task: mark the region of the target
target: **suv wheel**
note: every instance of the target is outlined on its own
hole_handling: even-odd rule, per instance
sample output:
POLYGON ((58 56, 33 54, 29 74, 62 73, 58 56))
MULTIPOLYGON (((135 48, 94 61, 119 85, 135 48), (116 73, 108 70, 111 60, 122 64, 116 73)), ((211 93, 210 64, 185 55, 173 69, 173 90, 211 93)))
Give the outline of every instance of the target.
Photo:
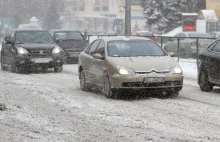
POLYGON ((165 96, 168 98, 174 98, 178 97, 179 93, 178 91, 170 91, 172 92, 167 92, 169 93, 165 96))
POLYGON ((11 71, 12 73, 16 73, 17 69, 16 70, 17 67, 16 66, 15 59, 13 57, 11 60, 11 71))
POLYGON ((3 57, 1 55, 1 68, 2 70, 6 70, 6 68, 3 64, 3 57))
POLYGON ((116 94, 116 90, 112 89, 111 87, 109 78, 107 73, 104 73, 104 79, 103 92, 102 90, 103 94, 104 95, 108 98, 111 99, 112 98, 116 98, 117 97, 116 94))
POLYGON ((57 66, 57 64, 54 68, 54 71, 57 73, 61 73, 63 70, 63 65, 57 66))
POLYGON ((208 75, 205 71, 201 71, 199 78, 199 85, 201 90, 205 92, 210 92, 213 88, 213 87, 210 83, 208 79, 208 75))

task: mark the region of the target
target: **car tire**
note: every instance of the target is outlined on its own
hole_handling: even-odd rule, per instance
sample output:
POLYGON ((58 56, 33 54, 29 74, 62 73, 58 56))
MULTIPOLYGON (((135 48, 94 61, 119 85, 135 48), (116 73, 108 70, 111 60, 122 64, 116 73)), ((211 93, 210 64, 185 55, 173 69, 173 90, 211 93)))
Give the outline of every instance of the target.
POLYGON ((167 93, 166 98, 174 98, 178 97, 179 93, 178 91, 172 91, 167 93))
POLYGON ((106 73, 104 73, 104 77, 103 81, 104 79, 103 88, 103 92, 102 90, 103 94, 104 95, 108 98, 111 99, 119 97, 117 95, 117 94, 116 90, 111 88, 111 86, 108 74, 106 73))
POLYGON ((3 64, 3 57, 1 55, 1 68, 3 71, 7 69, 6 68, 3 64))
POLYGON ((180 56, 181 58, 185 58, 186 56, 186 54, 184 49, 181 49, 180 52, 180 56))
POLYGON ((11 58, 11 71, 12 73, 16 73, 17 71, 17 67, 15 61, 15 59, 13 58, 11 58))
POLYGON ((84 71, 82 70, 80 73, 80 87, 82 91, 88 91, 89 89, 88 84, 86 82, 86 76, 84 71))
POLYGON ((205 71, 201 71, 199 78, 199 85, 201 90, 205 92, 209 92, 212 91, 213 87, 209 81, 207 72, 205 71))
POLYGON ((54 71, 57 73, 61 73, 63 70, 63 65, 57 66, 58 65, 54 66, 54 71))

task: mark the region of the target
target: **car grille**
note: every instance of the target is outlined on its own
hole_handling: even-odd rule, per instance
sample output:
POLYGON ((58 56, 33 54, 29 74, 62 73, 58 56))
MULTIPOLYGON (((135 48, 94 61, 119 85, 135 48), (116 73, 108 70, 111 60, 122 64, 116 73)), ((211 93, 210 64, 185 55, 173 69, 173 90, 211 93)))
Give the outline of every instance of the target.
POLYGON ((154 83, 146 84, 142 82, 126 82, 122 83, 122 87, 170 87, 181 86, 182 84, 182 82, 180 81, 176 81, 174 82, 170 82, 158 83, 154 83))
POLYGON ((51 55, 52 51, 51 49, 35 49, 37 50, 32 50, 30 51, 33 56, 47 56, 51 55))

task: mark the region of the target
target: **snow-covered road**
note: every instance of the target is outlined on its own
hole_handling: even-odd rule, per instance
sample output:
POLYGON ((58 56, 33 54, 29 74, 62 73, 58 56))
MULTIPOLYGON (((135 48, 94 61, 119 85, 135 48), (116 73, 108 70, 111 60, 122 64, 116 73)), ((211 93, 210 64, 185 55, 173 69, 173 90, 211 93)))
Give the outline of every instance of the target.
POLYGON ((180 63, 185 73, 184 88, 181 92, 178 98, 174 99, 142 98, 132 99, 110 100, 99 94, 88 92, 82 92, 79 87, 79 83, 77 69, 77 65, 65 65, 63 73, 53 73, 51 70, 46 73, 14 74, 7 71, 0 71, 0 103, 5 103, 8 109, 5 111, 0 111, 0 142, 6 142, 11 141, 16 142, 25 141, 29 142, 60 141, 67 141, 72 142, 77 141, 101 141, 99 142, 113 141, 137 142, 146 141, 220 141, 220 90, 216 89, 210 93, 201 92, 196 82, 196 70, 193 75, 186 67, 190 67, 185 63, 180 63))

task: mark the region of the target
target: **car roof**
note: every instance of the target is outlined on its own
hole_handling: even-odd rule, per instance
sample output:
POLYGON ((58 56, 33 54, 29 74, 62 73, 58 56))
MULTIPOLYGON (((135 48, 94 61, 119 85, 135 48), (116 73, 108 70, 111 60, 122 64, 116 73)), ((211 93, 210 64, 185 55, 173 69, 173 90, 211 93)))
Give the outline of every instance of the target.
POLYGON ((14 31, 44 31, 49 32, 47 30, 40 28, 16 28, 18 29, 14 29, 14 31))
POLYGON ((143 37, 129 36, 114 36, 110 37, 106 37, 100 38, 98 39, 102 39, 106 41, 106 42, 110 41, 119 40, 126 40, 124 41, 131 40, 150 40, 150 39, 143 37))
POLYGON ((81 32, 79 31, 68 29, 53 29, 55 30, 51 30, 51 32, 65 32, 69 31, 76 32, 81 32))

